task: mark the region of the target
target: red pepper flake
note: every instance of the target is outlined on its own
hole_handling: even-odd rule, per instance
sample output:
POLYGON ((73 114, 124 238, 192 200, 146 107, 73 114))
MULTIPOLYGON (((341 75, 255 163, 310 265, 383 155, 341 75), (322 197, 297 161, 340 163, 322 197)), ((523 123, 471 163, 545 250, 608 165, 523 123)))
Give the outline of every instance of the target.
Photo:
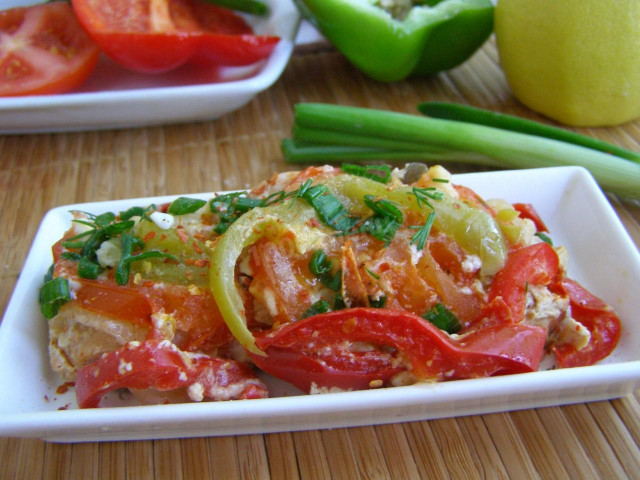
POLYGON ((68 404, 65 405, 58 408, 58 410, 65 410, 70 409, 68 408, 72 405, 68 403, 68 404))
POLYGON ((196 260, 191 258, 186 258, 188 259, 184 259, 184 261, 183 261, 185 265, 192 266, 194 265, 196 260))
POLYGON ((186 244, 188 242, 189 238, 189 236, 185 233, 183 229, 179 227, 176 231, 181 241, 186 244))
POLYGON ((209 265, 209 260, 207 259, 199 259, 194 261, 194 265, 197 267, 204 267, 209 265))
POLYGON ((163 233, 160 238, 160 241, 162 241, 166 239, 167 238, 166 234, 163 233))
POLYGON ((194 238, 203 242, 207 240, 207 237, 204 235, 200 233, 196 233, 192 235, 194 238))
POLYGON ((198 253, 201 254, 203 253, 203 251, 198 244, 194 241, 192 244, 193 249, 198 253))
POLYGON ((150 231, 143 237, 143 241, 146 242, 150 241, 151 240, 155 237, 156 233, 157 232, 151 231, 150 231))
POLYGON ((311 218, 306 222, 307 224, 307 225, 313 228, 317 228, 321 227, 321 225, 319 221, 315 218, 311 218))

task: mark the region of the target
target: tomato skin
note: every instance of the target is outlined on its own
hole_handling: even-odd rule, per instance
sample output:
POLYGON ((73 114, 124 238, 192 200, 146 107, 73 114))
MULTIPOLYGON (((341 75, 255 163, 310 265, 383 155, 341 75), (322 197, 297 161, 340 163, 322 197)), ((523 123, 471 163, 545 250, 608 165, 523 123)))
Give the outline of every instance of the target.
POLYGON ((153 389, 164 391, 174 390, 198 383, 203 387, 204 396, 217 400, 259 398, 265 398, 269 395, 266 387, 253 374, 249 368, 232 360, 200 356, 186 361, 179 349, 167 341, 148 340, 144 342, 131 342, 118 350, 108 353, 95 363, 86 366, 78 371, 76 382, 76 397, 80 408, 93 408, 98 407, 102 398, 106 393, 120 388, 153 389), (228 393, 216 393, 222 389, 229 389, 228 393), (232 393, 237 388, 242 388, 237 394, 232 393))
POLYGON ((0 96, 14 96, 55 94, 67 92, 81 85, 93 71, 99 58, 99 49, 79 25, 70 6, 65 2, 54 2, 46 4, 0 11, 0 96))
POLYGON ((553 352, 559 365, 563 367, 574 367, 591 365, 606 357, 617 347, 621 334, 621 327, 620 320, 612 309, 603 301, 593 295, 572 279, 566 278, 552 286, 551 289, 557 293, 569 295, 572 317, 589 330, 591 334, 589 344, 580 350, 569 344, 554 345, 553 352))
POLYGON ((268 56, 279 41, 279 37, 254 35, 251 27, 239 16, 229 10, 195 0, 161 0, 153 2, 149 0, 72 0, 73 7, 80 22, 89 34, 112 60, 131 70, 152 74, 165 72, 178 67, 190 61, 210 65, 232 66, 249 65, 268 56))
POLYGON ((532 204, 526 203, 514 203, 513 205, 514 209, 520 213, 521 217, 529 219, 533 221, 535 225, 538 232, 547 232, 549 231, 544 222, 538 213, 535 209, 532 204))
POLYGON ((505 325, 478 330, 455 341, 421 317, 402 310, 354 308, 312 316, 259 336, 255 344, 265 352, 267 357, 251 354, 252 360, 264 371, 287 381, 308 392, 314 382, 317 387, 352 389, 370 388, 374 379, 377 386, 387 385, 394 373, 408 369, 416 379, 443 380, 469 378, 535 371, 542 357, 546 334, 543 328, 526 325, 505 325), (350 352, 339 347, 346 342, 363 342, 385 347, 407 359, 408 365, 399 364, 390 357, 385 358, 379 349, 376 355, 365 356, 366 352, 350 352))
POLYGON ((553 248, 545 242, 541 242, 512 251, 507 258, 505 266, 496 275, 490 287, 488 300, 490 304, 496 298, 501 297, 510 309, 512 323, 520 323, 524 317, 527 284, 542 285, 548 285, 557 277, 559 266, 559 257, 553 248))

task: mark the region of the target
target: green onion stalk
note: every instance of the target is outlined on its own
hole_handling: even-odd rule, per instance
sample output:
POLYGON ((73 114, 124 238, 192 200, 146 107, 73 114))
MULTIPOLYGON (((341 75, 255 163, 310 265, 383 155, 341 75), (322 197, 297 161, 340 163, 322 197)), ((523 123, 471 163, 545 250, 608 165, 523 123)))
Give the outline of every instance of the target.
POLYGON ((339 160, 404 160, 417 159, 435 161, 465 161, 500 168, 533 168, 559 166, 581 166, 588 169, 604 190, 629 198, 640 199, 640 164, 622 157, 558 139, 462 121, 435 118, 364 108, 323 104, 303 103, 295 106, 294 137, 283 142, 283 152, 287 161, 294 163, 339 160), (341 150, 347 155, 339 157, 341 150), (322 153, 330 154, 323 158, 322 153))

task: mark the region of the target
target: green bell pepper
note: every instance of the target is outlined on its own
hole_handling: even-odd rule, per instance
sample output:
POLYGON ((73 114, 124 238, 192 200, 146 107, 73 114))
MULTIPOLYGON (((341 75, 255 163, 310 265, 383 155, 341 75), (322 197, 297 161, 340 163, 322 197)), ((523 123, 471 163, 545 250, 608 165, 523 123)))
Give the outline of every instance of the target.
POLYGON ((493 3, 488 0, 294 0, 302 14, 354 65, 375 80, 387 82, 399 81, 411 75, 425 76, 453 68, 468 59, 488 38, 493 30, 493 3))

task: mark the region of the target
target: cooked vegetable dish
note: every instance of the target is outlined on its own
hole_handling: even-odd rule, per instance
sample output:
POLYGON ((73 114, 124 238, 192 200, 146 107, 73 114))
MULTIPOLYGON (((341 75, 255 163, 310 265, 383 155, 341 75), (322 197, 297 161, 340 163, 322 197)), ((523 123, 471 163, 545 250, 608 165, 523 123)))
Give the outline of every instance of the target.
POLYGON ((49 324, 50 366, 68 382, 74 382, 79 407, 99 407, 104 394, 126 388, 143 403, 267 398, 269 390, 256 374, 261 371, 279 378, 310 394, 533 372, 547 353, 557 367, 587 366, 604 359, 615 349, 622 331, 614 310, 567 276, 568 251, 556 245, 533 205, 484 199, 469 188, 453 183, 451 174, 444 167, 410 163, 403 169, 345 164, 340 168, 327 166, 277 174, 250 191, 221 194, 208 198, 181 197, 166 205, 135 206, 126 211, 102 213, 73 212, 72 228, 53 247, 54 262, 40 293, 41 309, 49 324))

